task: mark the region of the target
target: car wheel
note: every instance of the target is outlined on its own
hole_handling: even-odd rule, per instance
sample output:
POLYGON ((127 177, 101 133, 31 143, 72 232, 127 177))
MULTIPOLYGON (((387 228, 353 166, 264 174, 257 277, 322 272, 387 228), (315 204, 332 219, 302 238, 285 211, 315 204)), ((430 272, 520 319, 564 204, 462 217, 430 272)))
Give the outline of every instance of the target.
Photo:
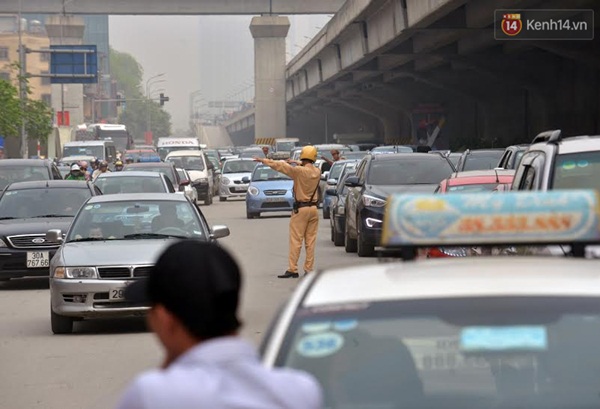
POLYGON ((330 229, 330 239, 333 243, 334 239, 334 228, 331 224, 330 229))
MULTIPOLYGON (((359 257, 371 257, 373 256, 375 252, 374 250, 374 246, 366 242, 363 237, 363 233, 362 235, 359 227, 357 229, 357 252, 359 257)), ((360 226, 360 222, 357 222, 357 226, 359 226, 360 226)))
POLYGON ((344 245, 346 253, 353 253, 357 252, 357 240, 349 237, 348 229, 346 229, 344 236, 344 245))
POLYGON ((334 245, 339 247, 344 245, 345 241, 344 233, 342 232, 338 232, 336 228, 335 230, 335 223, 332 230, 333 234, 333 239, 334 245))
POLYGON ((204 202, 205 205, 211 205, 212 203, 212 195, 209 193, 205 199, 204 202))
POLYGON ((330 211, 328 207, 323 206, 323 218, 326 219, 330 219, 330 211))
POLYGON ((247 210, 247 219, 253 219, 259 217, 260 214, 249 212, 247 210))
POLYGON ((220 202, 224 202, 227 201, 227 197, 219 197, 220 202))
POLYGON ((73 319, 69 317, 59 315, 55 313, 51 310, 51 329, 54 334, 68 334, 72 333, 73 329, 73 319))

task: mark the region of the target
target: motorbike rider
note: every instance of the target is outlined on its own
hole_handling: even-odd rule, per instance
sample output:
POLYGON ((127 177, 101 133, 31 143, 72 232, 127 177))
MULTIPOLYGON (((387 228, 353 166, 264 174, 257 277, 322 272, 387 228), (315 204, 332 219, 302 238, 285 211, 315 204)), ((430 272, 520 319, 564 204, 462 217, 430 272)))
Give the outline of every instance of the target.
POLYGON ((65 179, 68 180, 80 180, 84 181, 86 180, 85 176, 80 167, 77 163, 73 163, 71 167, 69 174, 67 175, 65 179))
POLYGON ((93 174, 93 179, 95 180, 100 174, 108 172, 108 164, 105 160, 101 161, 98 167, 99 168, 95 170, 93 174))
POLYGON ((120 159, 115 162, 115 171, 120 172, 118 171, 122 171, 124 166, 123 162, 120 159))

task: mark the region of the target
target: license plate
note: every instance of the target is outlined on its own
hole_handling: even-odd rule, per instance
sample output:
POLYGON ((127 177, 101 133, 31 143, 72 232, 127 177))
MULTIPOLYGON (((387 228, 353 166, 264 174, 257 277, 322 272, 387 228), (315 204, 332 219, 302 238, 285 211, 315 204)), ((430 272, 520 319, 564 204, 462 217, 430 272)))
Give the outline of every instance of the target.
POLYGON ((280 198, 266 198, 265 201, 271 203, 281 203, 282 205, 286 205, 287 203, 288 202, 280 198))
POLYGON ((114 288, 109 291, 109 300, 122 300, 125 298, 124 294, 125 290, 125 286, 120 288, 114 288))
POLYGON ((26 264, 27 268, 42 268, 49 267, 50 258, 49 257, 49 252, 27 252, 27 257, 26 264))
POLYGON ((233 189, 237 192, 245 192, 248 190, 245 188, 238 188, 240 187, 233 189))

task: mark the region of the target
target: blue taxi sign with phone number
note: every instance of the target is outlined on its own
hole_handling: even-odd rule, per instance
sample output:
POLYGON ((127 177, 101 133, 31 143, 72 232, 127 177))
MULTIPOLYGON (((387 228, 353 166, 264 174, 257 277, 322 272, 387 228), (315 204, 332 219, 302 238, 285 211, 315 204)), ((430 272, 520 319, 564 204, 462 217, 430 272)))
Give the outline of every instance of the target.
POLYGON ((600 203, 597 191, 589 190, 564 190, 544 192, 510 192, 498 194, 485 193, 479 194, 417 195, 394 195, 389 198, 385 216, 382 240, 382 246, 389 248, 407 246, 485 245, 504 244, 539 244, 600 243, 599 207, 600 203))

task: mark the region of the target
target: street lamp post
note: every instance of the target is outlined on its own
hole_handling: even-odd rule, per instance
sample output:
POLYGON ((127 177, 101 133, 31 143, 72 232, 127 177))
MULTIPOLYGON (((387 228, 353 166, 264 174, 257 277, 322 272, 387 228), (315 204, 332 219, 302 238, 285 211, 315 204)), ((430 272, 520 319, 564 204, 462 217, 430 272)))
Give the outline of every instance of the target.
POLYGON ((151 120, 150 103, 151 105, 149 87, 154 84, 165 82, 166 80, 162 79, 156 80, 161 77, 162 77, 167 73, 161 73, 151 77, 146 81, 145 88, 145 95, 148 101, 146 101, 147 105, 147 121, 146 126, 147 132, 151 132, 151 120))

